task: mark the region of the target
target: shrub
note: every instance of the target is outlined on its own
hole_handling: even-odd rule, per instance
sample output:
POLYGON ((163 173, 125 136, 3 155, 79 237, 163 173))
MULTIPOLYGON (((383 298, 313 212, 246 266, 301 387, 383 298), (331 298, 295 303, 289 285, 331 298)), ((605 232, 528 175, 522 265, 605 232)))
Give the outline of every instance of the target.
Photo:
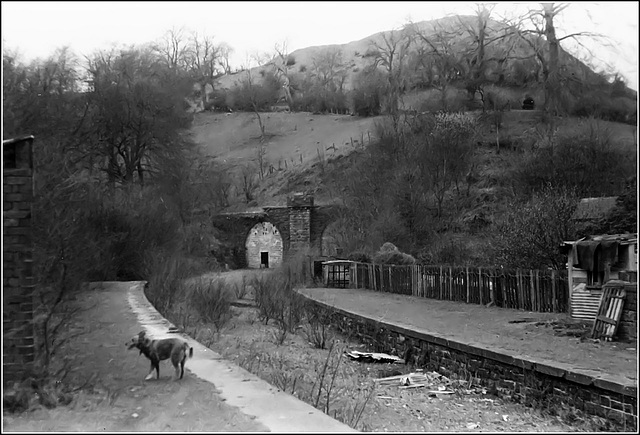
POLYGON ((372 261, 377 264, 411 265, 416 263, 415 258, 411 255, 400 252, 396 246, 389 242, 386 242, 374 256, 372 261))
POLYGON ((179 253, 171 253, 161 250, 147 252, 144 265, 145 275, 149 277, 145 293, 151 303, 161 312, 166 312, 173 306, 176 301, 180 301, 185 296, 184 280, 196 274, 202 272, 202 265, 188 260, 179 253))
POLYGON ((307 302, 304 306, 304 313, 306 321, 303 326, 303 331, 308 340, 315 348, 322 349, 326 349, 326 345, 331 341, 333 335, 330 331, 331 317, 331 311, 319 305, 312 302, 307 302))
POLYGON ((370 263, 372 262, 371 257, 369 254, 363 251, 353 251, 347 255, 347 259, 353 261, 364 263, 370 263))
POLYGON ((201 278, 193 282, 188 294, 188 298, 189 304, 200 316, 206 323, 213 323, 218 332, 230 318, 231 297, 232 293, 227 282, 223 279, 216 279, 208 280, 201 278))
POLYGON ((379 71, 375 69, 367 68, 356 75, 355 85, 351 95, 353 108, 355 113, 360 116, 376 116, 380 114, 382 108, 381 104, 385 90, 387 86, 384 79, 384 75, 379 71))
POLYGON ((306 282, 312 278, 308 273, 309 265, 304 254, 291 258, 275 271, 271 271, 254 276, 252 284, 255 294, 255 299, 260 318, 267 324, 269 320, 274 320, 280 331, 278 342, 282 344, 287 333, 293 333, 302 320, 304 308, 304 299, 296 293, 295 287, 306 282))

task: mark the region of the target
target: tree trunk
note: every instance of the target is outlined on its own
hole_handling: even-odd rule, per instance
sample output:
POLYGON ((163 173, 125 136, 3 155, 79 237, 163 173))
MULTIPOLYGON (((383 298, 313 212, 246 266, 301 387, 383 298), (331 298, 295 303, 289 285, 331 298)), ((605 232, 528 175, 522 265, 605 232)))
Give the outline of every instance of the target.
POLYGON ((548 55, 544 89, 545 91, 545 103, 544 107, 546 112, 555 115, 559 112, 558 104, 559 82, 559 43, 556 34, 553 20, 555 16, 554 3, 543 3, 545 24, 545 35, 548 46, 548 55))

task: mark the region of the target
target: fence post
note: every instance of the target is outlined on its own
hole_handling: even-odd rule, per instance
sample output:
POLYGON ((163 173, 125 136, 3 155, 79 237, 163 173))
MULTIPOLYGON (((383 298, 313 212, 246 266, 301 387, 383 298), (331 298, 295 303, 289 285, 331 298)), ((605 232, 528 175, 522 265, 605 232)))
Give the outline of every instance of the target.
POLYGON ((484 305, 483 300, 483 285, 482 268, 480 267, 478 268, 479 274, 479 284, 478 289, 479 287, 479 299, 480 305, 484 305))
POLYGON ((556 273, 555 269, 552 269, 551 275, 552 285, 552 300, 553 312, 558 312, 558 307, 556 289, 556 273))
POLYGON ((452 266, 450 266, 449 269, 449 300, 455 300, 453 292, 453 275, 452 266))
POLYGON ((470 303, 470 288, 469 273, 469 269, 467 265, 466 270, 466 300, 467 304, 470 303))
POLYGON ((360 265, 356 262, 352 263, 353 267, 354 265, 352 272, 352 288, 358 289, 358 265, 360 265))
POLYGON ((416 267, 417 269, 416 265, 412 265, 411 268, 411 292, 412 296, 416 296, 417 280, 416 267))
POLYGON ((491 302, 494 306, 496 305, 495 300, 495 295, 497 282, 496 281, 495 273, 492 273, 490 277, 490 284, 491 282, 490 289, 490 304, 491 302))
POLYGON ((443 275, 443 268, 444 267, 440 266, 439 283, 439 300, 443 300, 443 283, 444 282, 443 275))
POLYGON ((535 297, 535 286, 534 279, 533 274, 534 276, 533 270, 529 270, 530 286, 531 286, 530 290, 531 300, 531 309, 532 311, 536 311, 535 297))
POLYGON ((518 309, 524 309, 523 292, 522 293, 521 276, 520 270, 519 267, 516 271, 516 280, 517 292, 518 302, 517 300, 518 309))

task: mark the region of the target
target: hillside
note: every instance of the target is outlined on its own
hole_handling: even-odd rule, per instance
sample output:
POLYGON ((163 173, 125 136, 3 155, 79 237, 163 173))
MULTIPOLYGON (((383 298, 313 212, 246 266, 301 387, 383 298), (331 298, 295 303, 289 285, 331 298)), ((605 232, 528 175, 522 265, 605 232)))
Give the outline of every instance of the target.
MULTIPOLYGON (((251 83, 244 72, 218 78, 211 108, 228 112, 199 112, 190 131, 193 141, 224 168, 230 188, 224 193, 228 211, 241 211, 269 205, 282 205, 291 193, 301 191, 313 193, 317 204, 341 202, 346 210, 329 237, 340 238, 349 252, 365 249, 371 252, 389 240, 427 261, 486 261, 491 243, 500 237, 500 224, 514 209, 514 203, 524 207, 534 194, 552 186, 556 195, 571 191, 584 196, 616 196, 629 189, 630 176, 637 171, 636 94, 618 82, 610 83, 565 51, 559 50, 561 84, 553 95, 545 91, 543 62, 531 50, 545 44, 541 38, 525 41, 518 36, 503 37, 504 25, 489 20, 486 36, 495 40, 480 59, 473 29, 478 17, 460 16, 413 24, 411 37, 398 31, 386 31, 347 44, 304 48, 250 70, 251 83), (395 112, 403 124, 402 141, 397 130, 387 129, 387 136, 378 137, 385 118, 377 114, 395 112), (552 123, 541 109, 548 94, 554 96, 551 107, 558 109, 552 123), (524 98, 534 98, 536 110, 521 110, 524 98), (405 41, 406 56, 399 61, 395 53, 401 40, 405 41), (266 131, 262 138, 256 114, 249 110, 258 110, 266 131), (392 52, 393 71, 404 71, 393 76, 388 63, 392 52), (281 105, 294 112, 272 112, 281 105), (457 125, 452 129, 437 125, 457 125)), ((554 209, 545 216, 557 215, 554 209)))
MULTIPOLYGON (((346 163, 350 154, 376 140, 375 125, 382 117, 365 118, 343 115, 271 112, 263 114, 268 139, 265 143, 265 159, 273 169, 271 173, 266 173, 257 190, 255 205, 283 205, 289 193, 301 190, 310 190, 316 192, 316 202, 320 203, 332 200, 321 180, 321 175, 346 163)), ((260 143, 258 125, 254 114, 245 112, 227 114, 211 112, 203 112, 195 115, 194 122, 189 134, 191 138, 207 155, 211 156, 234 177, 239 177, 244 168, 251 168, 252 173, 257 175, 257 155, 260 143)), ((504 113, 503 124, 500 135, 504 147, 511 143, 527 139, 533 140, 539 120, 539 111, 512 110, 504 113)), ((630 125, 601 121, 602 126, 611 133, 611 142, 631 153, 630 157, 636 153, 636 128, 630 125)), ((558 124, 558 135, 574 134, 588 131, 588 121, 570 117, 558 124)), ((496 158, 492 164, 490 160, 482 172, 488 177, 500 170, 496 158)), ((485 137, 479 141, 488 144, 495 143, 495 133, 485 132, 485 137)), ((242 210, 248 206, 238 197, 230 210, 242 210)), ((496 153, 490 144, 481 153, 484 157, 496 153)), ((340 169, 348 177, 348 166, 340 169)), ((236 178, 236 186, 241 182, 236 178)))
MULTIPOLYGON (((418 31, 435 46, 446 47, 446 51, 453 53, 459 62, 462 58, 462 53, 471 50, 476 43, 474 34, 477 16, 451 16, 433 20, 408 24, 407 29, 382 31, 359 40, 341 44, 308 47, 288 53, 285 67, 292 83, 301 82, 313 74, 314 64, 322 63, 327 53, 335 52, 339 55, 332 67, 343 69, 346 75, 345 90, 353 89, 356 75, 372 62, 372 53, 376 47, 388 48, 386 41, 399 41, 403 35, 418 31)), ((535 68, 535 63, 530 46, 514 37, 508 37, 491 44, 487 44, 485 56, 488 64, 487 78, 495 79, 501 74, 518 74, 516 64, 520 64, 527 68, 535 68), (496 60, 504 57, 498 64, 496 60), (531 59, 522 63, 525 58, 531 59)), ((586 65, 570 54, 561 49, 561 61, 567 75, 588 82, 596 82, 602 79, 586 65)), ((245 73, 241 71, 219 77, 215 82, 215 88, 228 90, 240 84, 245 78, 245 73)), ((506 25, 490 19, 486 27, 486 40, 494 39, 505 33, 506 25)), ((282 65, 282 61, 276 57, 265 64, 251 68, 251 74, 260 81, 260 72, 272 69, 275 64, 282 65)), ((408 50, 410 56, 425 48, 425 42, 415 37, 408 50)))

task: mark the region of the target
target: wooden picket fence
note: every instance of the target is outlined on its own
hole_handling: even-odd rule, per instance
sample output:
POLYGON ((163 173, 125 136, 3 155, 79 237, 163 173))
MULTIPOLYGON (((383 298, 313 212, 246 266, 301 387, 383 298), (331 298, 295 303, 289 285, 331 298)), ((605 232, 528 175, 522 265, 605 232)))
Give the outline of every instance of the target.
POLYGON ((498 307, 540 312, 569 312, 569 289, 566 271, 548 270, 513 270, 485 268, 417 265, 407 266, 383 265, 349 262, 346 280, 344 287, 357 288, 437 299, 485 305, 491 303, 498 307))

